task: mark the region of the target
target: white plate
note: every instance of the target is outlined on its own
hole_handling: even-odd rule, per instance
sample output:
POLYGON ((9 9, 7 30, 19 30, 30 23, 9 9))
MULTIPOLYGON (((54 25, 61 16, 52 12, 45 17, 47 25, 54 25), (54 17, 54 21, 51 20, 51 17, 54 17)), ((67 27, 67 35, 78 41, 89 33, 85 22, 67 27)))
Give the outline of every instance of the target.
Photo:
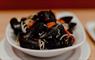
POLYGON ((94 41, 95 41, 95 21, 91 21, 93 22, 89 22, 86 24, 86 28, 89 34, 94 41))
POLYGON ((35 57, 28 55, 16 49, 11 46, 10 45, 7 41, 8 40, 3 39, 0 43, 0 58, 3 60, 87 60, 89 58, 90 52, 90 48, 87 42, 84 43, 81 47, 76 49, 72 51, 70 51, 59 56, 47 58, 43 58, 35 57))

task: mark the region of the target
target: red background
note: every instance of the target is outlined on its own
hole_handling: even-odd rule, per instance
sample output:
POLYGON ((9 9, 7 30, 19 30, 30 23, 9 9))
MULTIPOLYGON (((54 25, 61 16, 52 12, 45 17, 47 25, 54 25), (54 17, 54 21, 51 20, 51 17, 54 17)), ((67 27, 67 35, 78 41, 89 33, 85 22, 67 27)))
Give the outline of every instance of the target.
POLYGON ((46 9, 50 8, 48 9, 53 8, 53 9, 56 8, 54 9, 59 8, 64 8, 62 9, 67 8, 95 8, 95 0, 0 0, 0 10, 7 9, 46 9))

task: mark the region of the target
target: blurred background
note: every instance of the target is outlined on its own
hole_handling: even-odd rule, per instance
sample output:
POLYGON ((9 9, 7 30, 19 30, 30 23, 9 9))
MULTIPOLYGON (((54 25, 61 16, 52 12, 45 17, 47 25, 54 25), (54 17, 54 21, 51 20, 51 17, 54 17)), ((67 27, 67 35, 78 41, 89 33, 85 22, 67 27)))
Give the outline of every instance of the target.
POLYGON ((95 0, 0 0, 0 10, 9 10, 12 9, 12 10, 16 9, 14 10, 18 9, 16 10, 21 9, 19 10, 26 9, 26 10, 29 9, 45 9, 52 8, 53 9, 60 8, 58 9, 62 8, 60 9, 65 8, 95 8, 95 0))

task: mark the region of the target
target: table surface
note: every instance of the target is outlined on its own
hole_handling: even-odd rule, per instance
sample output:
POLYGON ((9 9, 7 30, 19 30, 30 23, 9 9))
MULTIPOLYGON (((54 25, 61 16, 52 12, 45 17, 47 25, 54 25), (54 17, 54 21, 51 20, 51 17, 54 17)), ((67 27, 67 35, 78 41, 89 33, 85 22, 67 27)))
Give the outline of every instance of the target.
MULTIPOLYGON (((19 18, 28 16, 36 12, 38 10, 10 10, 6 11, 7 10, 3 11, 0 11, 0 40, 2 40, 4 38, 5 34, 5 30, 7 25, 12 17, 16 17, 19 18)), ((53 10, 55 13, 63 11, 67 11, 75 13, 79 18, 82 24, 84 25, 88 22, 91 21, 95 21, 95 9, 61 9, 59 10, 55 9, 53 10)), ((89 58, 89 60, 95 60, 95 43, 89 36, 87 32, 86 31, 87 40, 90 45, 91 49, 91 54, 89 58)))

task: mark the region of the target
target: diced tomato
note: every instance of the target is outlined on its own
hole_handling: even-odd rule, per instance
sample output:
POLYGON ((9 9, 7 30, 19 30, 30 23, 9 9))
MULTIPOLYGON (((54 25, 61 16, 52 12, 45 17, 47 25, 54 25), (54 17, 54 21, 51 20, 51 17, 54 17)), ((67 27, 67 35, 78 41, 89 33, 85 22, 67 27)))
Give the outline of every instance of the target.
POLYGON ((48 28, 50 28, 56 24, 55 22, 51 22, 47 23, 48 28))

